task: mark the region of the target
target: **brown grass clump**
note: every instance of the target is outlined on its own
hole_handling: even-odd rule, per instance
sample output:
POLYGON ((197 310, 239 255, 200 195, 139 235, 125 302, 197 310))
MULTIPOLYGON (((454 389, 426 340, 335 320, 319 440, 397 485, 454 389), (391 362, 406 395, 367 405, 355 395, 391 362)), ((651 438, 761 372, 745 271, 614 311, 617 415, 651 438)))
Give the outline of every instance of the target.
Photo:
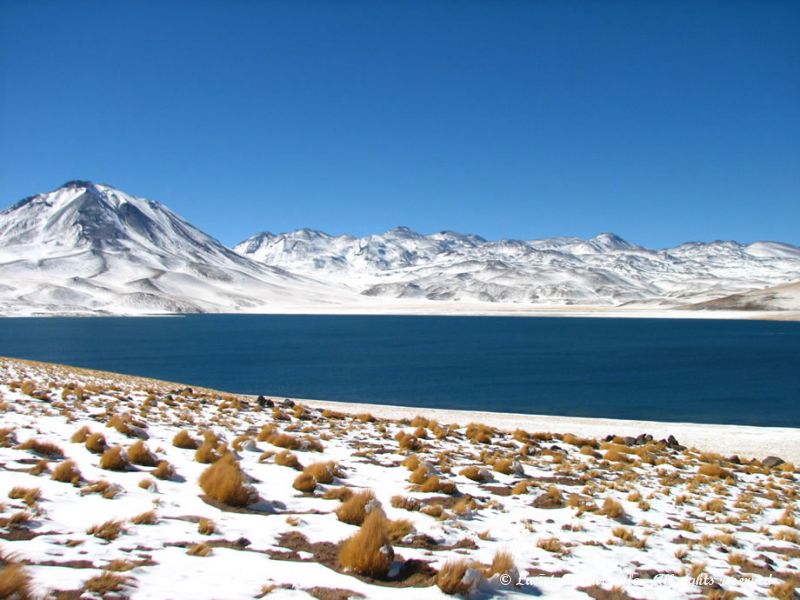
POLYGON ((184 429, 179 431, 173 438, 172 442, 173 446, 183 449, 196 450, 200 445, 198 441, 192 437, 188 431, 184 429))
POLYGON ((450 495, 457 494, 458 492, 457 486, 451 482, 442 481, 438 476, 433 475, 427 478, 419 487, 419 492, 430 493, 442 493, 450 495))
POLYGON ((420 460, 417 454, 410 454, 400 463, 410 471, 416 471, 420 465, 420 460))
POLYGON ((769 596, 783 600, 794 600, 797 596, 795 592, 798 584, 798 579, 790 579, 781 583, 772 585, 769 589, 769 596))
POLYGON ((622 517, 626 514, 622 504, 610 497, 606 497, 598 513, 613 519, 617 519, 622 517))
POLYGON ((212 535, 218 532, 218 529, 215 523, 212 519, 205 518, 201 518, 198 522, 198 532, 202 535, 212 535))
POLYGON ((131 577, 116 574, 110 571, 103 571, 100 575, 94 576, 84 583, 85 590, 99 595, 105 597, 114 592, 121 592, 129 583, 131 577))
POLYGON ((711 463, 704 463, 699 466, 698 470, 698 474, 704 475, 709 477, 725 479, 731 476, 731 472, 723 468, 719 464, 711 463))
POLYGON ((115 414, 107 421, 106 426, 112 428, 116 430, 120 433, 127 436, 132 436, 134 432, 131 426, 124 418, 117 414, 115 414))
POLYGON ((414 498, 397 495, 394 495, 390 501, 392 506, 395 508, 411 511, 419 511, 422 505, 420 501, 414 498))
POLYGON ((349 571, 362 575, 379 578, 384 578, 388 574, 394 555, 387 529, 387 521, 381 510, 374 510, 367 516, 358 532, 343 543, 339 556, 339 561, 342 566, 349 571))
POLYGON ((64 458, 64 452, 59 446, 51 442, 38 440, 36 439, 32 438, 27 440, 18 446, 17 449, 24 450, 30 450, 39 455, 52 459, 59 459, 64 458))
POLYGON ((158 519, 155 511, 150 510, 139 514, 130 519, 133 524, 140 525, 154 525, 158 523, 158 519))
POLYGON ((419 439, 415 436, 402 431, 401 431, 396 435, 396 439, 398 442, 400 450, 405 450, 414 451, 418 450, 423 446, 419 439))
POLYGON ((165 460, 161 460, 158 464, 154 470, 150 473, 157 478, 163 480, 167 480, 171 479, 176 475, 176 471, 173 465, 165 460))
POLYGON ((154 467, 158 464, 158 460, 155 454, 148 449, 147 445, 142 440, 138 440, 128 448, 127 453, 128 460, 132 463, 143 466, 154 467))
POLYGON ((90 428, 86 425, 84 425, 73 434, 70 439, 70 442, 75 443, 84 443, 86 439, 91 432, 90 428))
POLYGON ((200 543, 196 544, 192 544, 187 550, 187 554, 191 556, 195 556, 206 557, 212 554, 212 548, 204 543, 200 543))
POLYGON ((116 471, 123 471, 127 469, 129 465, 123 449, 121 446, 115 446, 107 449, 102 455, 100 461, 100 466, 102 469, 116 471))
POLYGON ((561 553, 564 551, 564 547, 559 539, 555 537, 551 537, 549 538, 543 538, 537 541, 537 547, 549 552, 556 553, 561 553))
POLYGON ((303 470, 303 467, 296 455, 291 452, 287 450, 285 450, 278 453, 275 457, 275 464, 282 466, 286 466, 292 468, 296 470, 303 470))
POLYGON ((724 512, 726 508, 723 500, 719 498, 715 498, 706 502, 702 505, 703 510, 710 512, 715 512, 719 513, 724 512))
POLYGON ((211 441, 207 438, 197 449, 195 452, 195 460, 202 464, 208 464, 213 463, 219 460, 224 452, 224 444, 219 444, 215 441, 211 441))
POLYGON ((364 521, 368 513, 378 506, 374 493, 370 490, 365 490, 354 494, 340 505, 335 511, 339 521, 354 525, 361 525, 364 521))
POLYGON ((247 483, 246 476, 232 454, 227 454, 204 470, 199 479, 199 483, 206 495, 215 500, 231 506, 245 506, 254 502, 259 498, 255 489, 247 483))
POLYGON ((511 475, 514 471, 514 463, 512 459, 503 458, 495 461, 493 465, 494 470, 502 474, 511 475))
POLYGON ((352 488, 345 486, 340 487, 328 489, 323 495, 323 499, 345 501, 351 497, 352 497, 353 493, 352 488))
POLYGON ((461 595, 465 596, 469 595, 472 585, 470 578, 466 577, 468 571, 473 568, 473 564, 469 561, 465 559, 457 559, 446 562, 439 571, 437 575, 436 584, 443 593, 453 595, 461 595))
POLYGON ((466 437, 475 444, 492 444, 492 437, 495 433, 494 428, 480 423, 471 423, 467 425, 466 432, 466 437))
POLYGON ((516 569, 513 557, 508 551, 497 550, 493 558, 492 563, 486 571, 486 577, 489 578, 496 574, 510 574, 516 569))
POLYGON ((413 523, 407 519, 388 520, 386 529, 390 539, 393 542, 399 542, 413 531, 414 529, 413 523))
POLYGON ((28 488, 21 486, 15 486, 9 491, 8 497, 12 499, 22 499, 27 506, 33 506, 41 497, 41 488, 28 488))
POLYGON ((99 494, 107 499, 112 499, 118 495, 121 491, 121 488, 105 480, 99 480, 81 488, 79 493, 82 495, 93 493, 99 494))
POLYGON ((107 541, 111 541, 117 539, 125 531, 123 525, 122 521, 116 520, 108 520, 101 524, 91 526, 86 533, 107 541))
POLYGON ((318 462, 306 466, 303 472, 312 477, 317 483, 324 484, 328 484, 333 483, 337 468, 336 462, 318 462))
POLYGON ((42 459, 35 463, 28 471, 31 475, 38 476, 44 473, 50 472, 49 465, 49 461, 42 459))
POLYGON ((5 598, 17 600, 32 600, 34 596, 31 578, 22 566, 14 562, 8 562, 0 567, 0 598, 5 598))
POLYGON ((56 481, 69 483, 76 485, 81 481, 81 473, 74 460, 68 460, 60 463, 52 472, 51 478, 56 481))
POLYGON ((107 449, 107 444, 104 435, 98 432, 99 433, 90 433, 86 438, 84 444, 87 450, 96 454, 101 454, 107 449))
POLYGON ((296 477, 293 483, 293 488, 301 492, 305 493, 309 493, 313 492, 316 488, 317 482, 314 477, 304 472, 296 477))
POLYGON ((0 428, 0 447, 11 447, 17 443, 16 436, 14 429, 10 427, 0 428))
POLYGON ((460 470, 459 474, 471 480, 478 482, 483 482, 491 480, 491 475, 486 471, 477 466, 467 466, 460 470))
POLYGON ((426 466, 421 464, 409 475, 408 480, 409 482, 416 485, 421 485, 427 480, 429 476, 429 472, 426 466))

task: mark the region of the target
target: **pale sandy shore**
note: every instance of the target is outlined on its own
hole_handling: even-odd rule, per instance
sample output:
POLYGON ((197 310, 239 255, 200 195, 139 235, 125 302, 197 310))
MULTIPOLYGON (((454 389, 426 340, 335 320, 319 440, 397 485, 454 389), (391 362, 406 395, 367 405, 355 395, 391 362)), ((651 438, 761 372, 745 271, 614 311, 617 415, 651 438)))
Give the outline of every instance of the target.
POLYGON ((509 431, 519 428, 532 432, 543 431, 558 433, 568 433, 588 437, 603 437, 610 434, 635 437, 643 433, 649 433, 656 439, 666 438, 671 434, 683 445, 728 456, 753 457, 761 459, 773 455, 795 464, 800 463, 800 429, 794 428, 744 426, 736 425, 680 423, 615 419, 536 415, 425 408, 301 399, 292 399, 314 407, 325 408, 353 414, 367 412, 377 417, 394 419, 409 418, 419 415, 435 419, 444 424, 478 422, 509 431))
POLYGON ((325 315, 392 315, 423 316, 499 316, 532 317, 587 317, 612 318, 702 319, 725 320, 775 320, 800 321, 800 311, 713 310, 695 310, 672 308, 589 306, 551 306, 531 304, 454 301, 409 301, 395 300, 389 301, 362 302, 350 304, 307 305, 275 306, 267 309, 260 307, 251 314, 302 314, 325 315))

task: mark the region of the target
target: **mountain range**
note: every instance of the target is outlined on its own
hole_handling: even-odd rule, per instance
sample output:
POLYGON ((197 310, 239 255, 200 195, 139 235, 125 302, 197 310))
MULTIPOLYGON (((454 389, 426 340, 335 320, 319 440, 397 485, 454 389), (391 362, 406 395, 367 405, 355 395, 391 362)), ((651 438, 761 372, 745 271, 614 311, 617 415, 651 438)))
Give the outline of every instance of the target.
POLYGON ((213 312, 371 312, 413 310, 421 306, 433 313, 441 306, 462 303, 523 307, 566 306, 800 310, 796 288, 785 285, 800 280, 800 247, 776 242, 739 243, 731 241, 693 242, 666 249, 647 249, 607 232, 587 240, 571 237, 530 240, 488 240, 476 235, 446 231, 425 235, 404 227, 365 237, 336 236, 307 228, 280 234, 260 232, 230 249, 174 213, 163 204, 124 193, 112 186, 74 180, 53 191, 26 198, 0 213, 0 314, 131 314, 213 312), (763 290, 779 285, 776 293, 763 290))

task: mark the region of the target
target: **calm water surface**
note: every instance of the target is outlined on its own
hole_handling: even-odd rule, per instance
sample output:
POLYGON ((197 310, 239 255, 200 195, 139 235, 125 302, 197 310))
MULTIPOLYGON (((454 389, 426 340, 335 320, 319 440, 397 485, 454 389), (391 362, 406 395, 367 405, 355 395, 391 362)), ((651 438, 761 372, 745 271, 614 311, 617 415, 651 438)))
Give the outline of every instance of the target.
POLYGON ((753 321, 577 318, 198 315, 172 318, 58 318, 0 319, 0 354, 147 376, 239 392, 376 403, 542 414, 800 427, 800 323, 753 321))

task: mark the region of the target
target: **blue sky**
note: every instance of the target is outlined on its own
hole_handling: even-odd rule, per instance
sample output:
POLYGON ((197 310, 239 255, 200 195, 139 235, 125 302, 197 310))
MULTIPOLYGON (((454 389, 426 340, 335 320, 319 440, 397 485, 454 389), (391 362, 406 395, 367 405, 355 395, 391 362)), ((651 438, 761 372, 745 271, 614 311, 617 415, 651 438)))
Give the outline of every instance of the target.
POLYGON ((281 231, 307 226, 338 233, 367 234, 404 224, 425 232, 452 229, 498 237, 531 238, 613 231, 635 242, 661 247, 689 240, 770 239, 800 243, 800 1, 671 1, 326 1, 5 1, 0 2, 0 207, 76 178, 109 183, 131 193, 159 200, 228 244, 261 230, 281 231))

